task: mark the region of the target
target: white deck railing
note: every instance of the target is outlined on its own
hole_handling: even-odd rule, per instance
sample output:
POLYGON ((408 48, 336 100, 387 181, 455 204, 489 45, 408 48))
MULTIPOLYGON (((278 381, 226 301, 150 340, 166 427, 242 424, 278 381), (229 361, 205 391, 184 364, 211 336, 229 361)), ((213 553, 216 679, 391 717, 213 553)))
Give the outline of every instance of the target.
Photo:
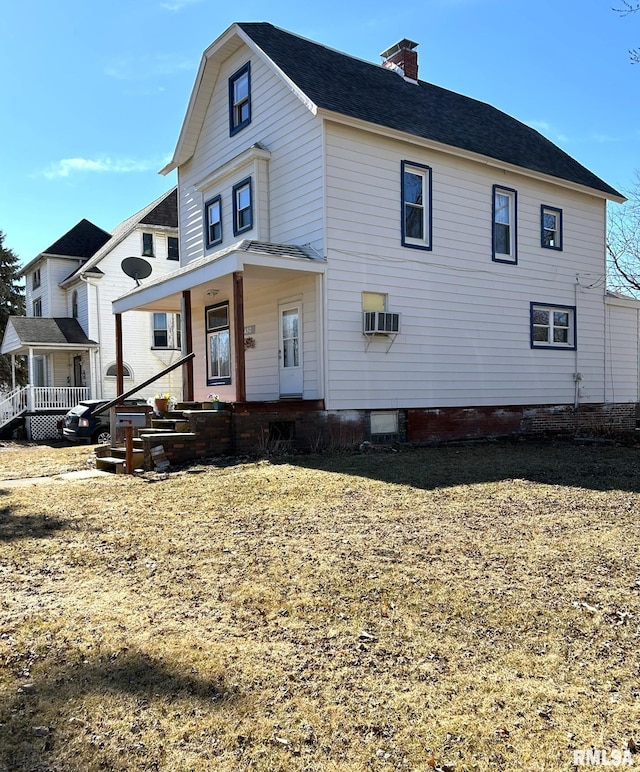
POLYGON ((37 387, 28 386, 18 388, 0 398, 0 428, 27 411, 37 412, 44 410, 69 410, 82 400, 90 398, 90 391, 88 387, 37 387))

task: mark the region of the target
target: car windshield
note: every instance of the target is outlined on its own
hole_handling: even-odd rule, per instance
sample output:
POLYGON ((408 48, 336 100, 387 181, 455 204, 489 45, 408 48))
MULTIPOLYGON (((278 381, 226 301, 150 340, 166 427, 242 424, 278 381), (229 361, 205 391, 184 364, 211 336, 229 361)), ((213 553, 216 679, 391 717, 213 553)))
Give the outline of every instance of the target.
POLYGON ((68 412, 71 414, 80 416, 87 412, 91 410, 92 406, 86 403, 80 403, 73 408, 68 412))

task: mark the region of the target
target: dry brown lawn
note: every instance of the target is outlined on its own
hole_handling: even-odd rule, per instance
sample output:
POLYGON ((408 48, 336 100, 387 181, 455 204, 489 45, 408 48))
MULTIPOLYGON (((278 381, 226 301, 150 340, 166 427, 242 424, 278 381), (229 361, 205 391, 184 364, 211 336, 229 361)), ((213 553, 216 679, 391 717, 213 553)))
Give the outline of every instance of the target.
MULTIPOLYGON (((629 750, 640 764, 640 681, 639 450, 606 445, 501 443, 388 452, 297 457, 226 464, 203 463, 167 475, 113 476, 0 489, 0 771, 29 772, 305 770, 323 772, 369 770, 573 770, 573 749, 629 750)), ((90 448, 3 447, 0 452, 3 479, 86 467, 90 448)))

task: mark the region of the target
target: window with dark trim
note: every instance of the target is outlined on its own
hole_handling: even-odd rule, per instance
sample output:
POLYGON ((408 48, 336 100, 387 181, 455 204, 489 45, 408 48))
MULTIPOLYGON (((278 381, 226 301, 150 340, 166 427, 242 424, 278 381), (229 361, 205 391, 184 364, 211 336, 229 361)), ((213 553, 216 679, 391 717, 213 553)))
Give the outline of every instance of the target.
POLYGON ((493 190, 492 215, 493 226, 492 233, 492 259, 497 262, 517 263, 517 192, 512 189, 494 185, 493 190))
POLYGON ((72 303, 71 301, 72 309, 72 318, 77 319, 79 314, 78 301, 78 291, 73 289, 72 296, 72 303))
POLYGON ((252 229, 253 224, 252 185, 251 178, 248 178, 233 186, 233 232, 235 236, 252 229))
POLYGON ((42 302, 41 297, 33 300, 32 304, 33 316, 36 317, 42 317, 42 302))
POLYGON ((205 202, 205 240, 206 248, 208 249, 222 242, 222 223, 221 198, 219 195, 205 202))
POLYGON ((205 319, 207 366, 207 386, 231 384, 230 326, 229 321, 229 306, 226 302, 205 308, 205 319))
POLYGON ((562 250, 562 210, 554 207, 541 205, 541 247, 550 249, 562 250))
POLYGON ((142 255, 152 257, 154 256, 154 252, 153 233, 142 233, 142 255))
POLYGON ((173 237, 169 236, 167 239, 167 260, 179 260, 179 241, 177 237, 173 237))
POLYGON ((229 78, 229 115, 230 135, 232 136, 241 130, 251 122, 251 89, 250 62, 248 62, 229 78))
POLYGON ((432 226, 432 175, 431 168, 425 165, 402 160, 401 165, 401 182, 402 216, 401 229, 403 246, 420 249, 430 250, 432 246, 431 234, 432 226))
POLYGON ((32 289, 35 289, 41 286, 41 272, 40 267, 34 270, 32 277, 32 289))
POLYGON ((574 306, 562 306, 554 304, 530 303, 531 348, 563 349, 576 350, 576 310, 574 306))

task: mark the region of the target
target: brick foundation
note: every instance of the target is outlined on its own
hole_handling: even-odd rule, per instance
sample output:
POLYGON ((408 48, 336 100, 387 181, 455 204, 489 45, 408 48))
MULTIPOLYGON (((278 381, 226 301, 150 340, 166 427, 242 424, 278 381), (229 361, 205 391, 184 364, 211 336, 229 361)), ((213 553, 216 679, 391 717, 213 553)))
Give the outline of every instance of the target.
POLYGON ((397 442, 415 444, 502 437, 551 435, 564 436, 598 436, 620 434, 634 430, 636 426, 636 403, 583 405, 576 410, 571 406, 512 406, 457 408, 416 408, 388 411, 397 416, 397 433, 379 436, 371 433, 371 411, 363 410, 328 411, 321 409, 314 403, 299 406, 266 403, 262 405, 237 406, 231 411, 212 411, 188 410, 183 412, 189 426, 188 431, 171 434, 150 435, 143 438, 146 470, 154 468, 150 449, 161 445, 167 458, 173 464, 185 463, 198 458, 230 455, 296 451, 301 452, 355 448, 365 441, 375 444, 397 442))

